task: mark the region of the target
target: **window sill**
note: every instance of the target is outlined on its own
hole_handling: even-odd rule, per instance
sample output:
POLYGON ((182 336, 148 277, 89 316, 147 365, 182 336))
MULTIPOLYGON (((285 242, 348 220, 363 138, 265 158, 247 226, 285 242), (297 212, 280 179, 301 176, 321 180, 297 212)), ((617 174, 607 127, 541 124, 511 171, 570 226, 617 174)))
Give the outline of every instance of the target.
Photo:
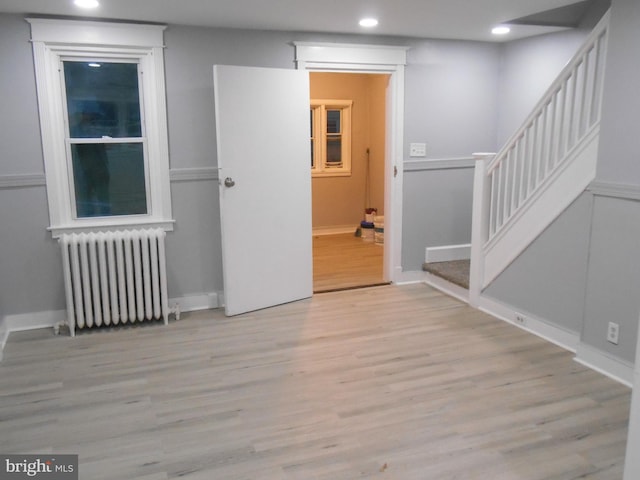
POLYGON ((60 225, 47 227, 47 230, 51 232, 53 238, 56 239, 64 234, 75 233, 83 233, 114 230, 130 230, 142 228, 162 228, 165 232, 173 231, 175 220, 166 220, 138 219, 134 218, 132 219, 110 219, 97 221, 93 219, 86 222, 78 222, 72 225, 60 225))
POLYGON ((314 178, 327 177, 347 177, 351 176, 351 172, 347 171, 334 171, 336 172, 329 171, 326 171, 322 172, 312 172, 312 177, 314 178))

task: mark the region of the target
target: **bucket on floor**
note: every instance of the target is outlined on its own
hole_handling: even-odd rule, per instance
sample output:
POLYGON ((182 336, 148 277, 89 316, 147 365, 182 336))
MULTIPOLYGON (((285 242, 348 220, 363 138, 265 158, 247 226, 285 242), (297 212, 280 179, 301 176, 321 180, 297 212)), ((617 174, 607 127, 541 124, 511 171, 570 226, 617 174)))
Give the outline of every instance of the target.
POLYGON ((377 213, 377 209, 373 208, 366 208, 365 211, 365 221, 369 223, 373 223, 374 221, 374 217, 377 213))
POLYGON ((374 240, 376 244, 384 244, 384 216, 374 216, 374 240))
POLYGON ((372 222, 362 221, 360 227, 361 227, 362 237, 363 240, 369 242, 373 242, 374 240, 374 225, 372 222))

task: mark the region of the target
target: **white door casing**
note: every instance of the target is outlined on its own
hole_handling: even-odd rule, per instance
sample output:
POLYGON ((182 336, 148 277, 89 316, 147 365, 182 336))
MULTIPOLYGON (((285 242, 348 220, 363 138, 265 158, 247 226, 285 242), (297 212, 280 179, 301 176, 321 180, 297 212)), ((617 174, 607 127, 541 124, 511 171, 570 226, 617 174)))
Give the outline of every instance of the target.
POLYGON ((294 42, 296 49, 296 62, 298 70, 307 71, 354 73, 390 74, 390 78, 386 103, 386 143, 384 193, 385 234, 384 251, 384 280, 398 283, 409 279, 404 279, 402 269, 402 213, 403 167, 404 111, 404 68, 406 64, 406 52, 409 47, 371 45, 294 42))
POLYGON ((313 289, 312 254, 309 92, 309 73, 299 70, 215 65, 214 70, 214 86, 221 223, 225 311, 227 315, 234 315, 310 297, 313 289))

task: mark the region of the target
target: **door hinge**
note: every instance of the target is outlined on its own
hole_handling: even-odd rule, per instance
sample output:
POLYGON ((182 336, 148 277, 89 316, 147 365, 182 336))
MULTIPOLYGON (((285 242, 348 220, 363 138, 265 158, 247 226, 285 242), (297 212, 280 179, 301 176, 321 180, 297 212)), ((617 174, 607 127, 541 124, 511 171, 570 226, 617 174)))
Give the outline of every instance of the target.
POLYGON ((397 177, 398 171, 397 166, 394 166, 394 178, 397 177))

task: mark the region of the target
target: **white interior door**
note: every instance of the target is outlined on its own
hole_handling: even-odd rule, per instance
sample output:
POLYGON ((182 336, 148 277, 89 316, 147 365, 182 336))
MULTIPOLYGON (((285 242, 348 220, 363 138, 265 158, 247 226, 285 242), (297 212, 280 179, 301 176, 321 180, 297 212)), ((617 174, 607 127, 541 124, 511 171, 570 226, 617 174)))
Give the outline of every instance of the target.
POLYGON ((313 289, 312 262, 309 84, 308 71, 215 65, 214 70, 214 85, 221 222, 225 310, 227 315, 234 315, 310 297, 313 289))

